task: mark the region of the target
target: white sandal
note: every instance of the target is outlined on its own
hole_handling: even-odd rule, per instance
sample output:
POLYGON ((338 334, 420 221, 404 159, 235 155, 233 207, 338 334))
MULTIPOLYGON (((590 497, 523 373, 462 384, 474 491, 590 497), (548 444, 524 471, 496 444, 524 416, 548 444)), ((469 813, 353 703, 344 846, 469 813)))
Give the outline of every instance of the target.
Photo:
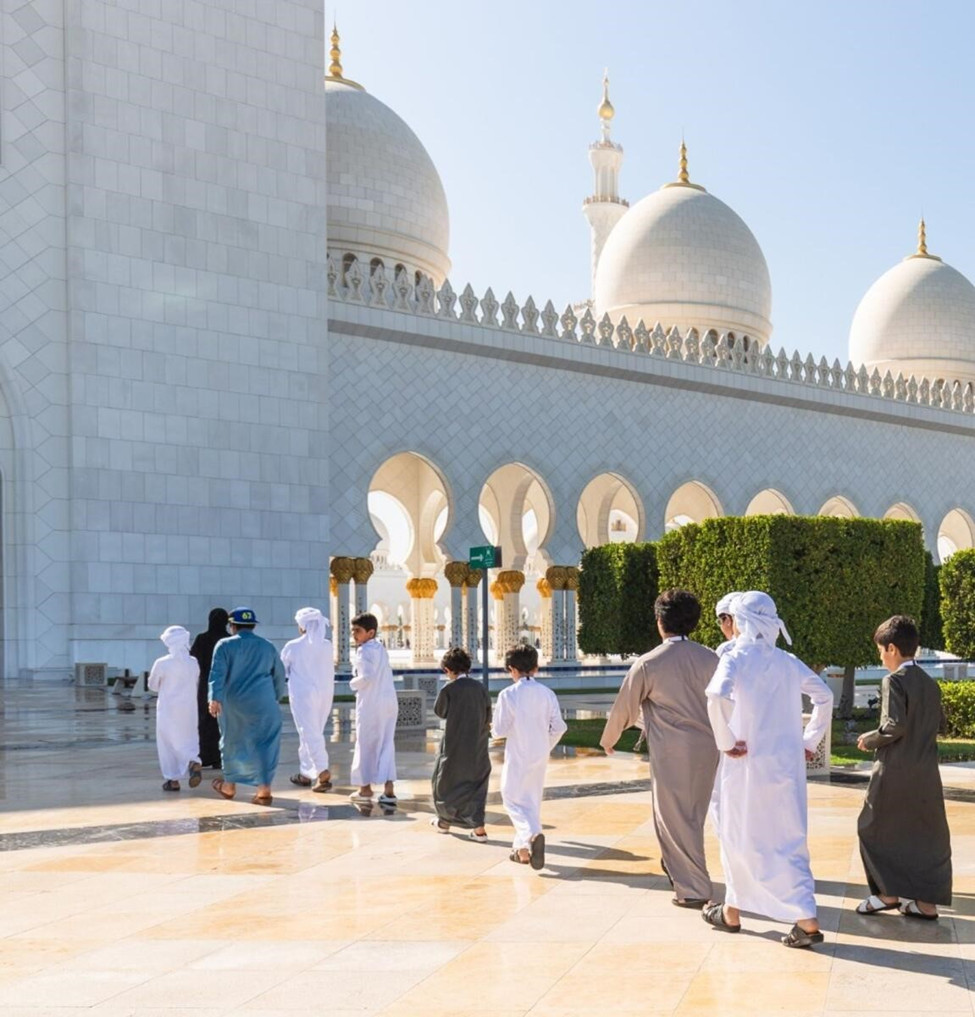
POLYGON ((871 895, 860 903, 856 908, 856 913, 863 915, 870 915, 881 912, 899 909, 900 905, 899 899, 892 903, 886 903, 879 896, 871 895))
POLYGON ((475 841, 480 842, 487 842, 489 838, 487 832, 479 834, 473 829, 469 833, 469 838, 475 841))

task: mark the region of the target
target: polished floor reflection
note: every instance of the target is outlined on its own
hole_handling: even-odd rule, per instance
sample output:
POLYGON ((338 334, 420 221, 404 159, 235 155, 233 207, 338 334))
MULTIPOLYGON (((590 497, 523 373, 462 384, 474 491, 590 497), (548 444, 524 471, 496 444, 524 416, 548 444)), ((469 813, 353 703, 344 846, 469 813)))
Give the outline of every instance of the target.
MULTIPOLYGON (((740 936, 724 936, 707 928, 696 913, 672 908, 650 819, 646 763, 629 756, 576 755, 553 759, 545 810, 550 864, 539 874, 507 862, 510 829, 492 790, 488 845, 436 834, 430 827, 428 785, 437 731, 400 743, 400 807, 388 814, 362 815, 345 798, 350 752, 345 711, 331 746, 337 793, 317 796, 287 783, 297 758, 289 717, 273 809, 217 799, 208 787, 163 795, 152 741, 153 707, 140 701, 128 712, 102 690, 76 690, 70 685, 14 684, 3 688, 0 743, 0 1017, 87 1014, 144 1017, 160 1015, 291 1014, 514 1017, 625 1013, 653 1015, 837 1015, 854 1013, 975 1015, 975 767, 944 767, 955 860, 955 904, 938 923, 912 922, 892 914, 861 918, 851 908, 865 893, 856 851, 855 822, 864 789, 862 782, 810 783, 811 849, 827 942, 814 952, 787 951, 776 942, 782 926, 751 919, 740 936)), ((709 838, 709 854, 720 879, 715 843, 709 838)))

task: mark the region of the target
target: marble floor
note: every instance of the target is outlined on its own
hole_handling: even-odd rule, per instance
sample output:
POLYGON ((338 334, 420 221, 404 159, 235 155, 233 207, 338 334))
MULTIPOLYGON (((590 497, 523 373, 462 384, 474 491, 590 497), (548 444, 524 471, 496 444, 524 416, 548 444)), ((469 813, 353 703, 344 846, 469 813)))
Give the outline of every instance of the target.
MULTIPOLYGON (((152 742, 153 706, 139 701, 130 713, 102 690, 13 683, 0 690, 0 1017, 95 1014, 107 1017, 246 1014, 255 1017, 290 1014, 513 1017, 578 1017, 618 1012, 657 1015, 835 1015, 856 1013, 975 1015, 975 767, 944 767, 955 861, 955 906, 937 923, 914 922, 889 914, 864 919, 851 911, 865 891, 856 851, 855 824, 863 783, 810 783, 810 843, 827 943, 813 951, 787 951, 777 941, 785 927, 753 918, 738 937, 713 932, 695 913, 672 908, 649 815, 646 764, 631 756, 565 755, 552 761, 544 816, 549 847, 547 867, 539 874, 507 862, 510 827, 496 802, 489 807, 487 845, 431 831, 428 785, 437 733, 402 740, 400 806, 391 814, 360 815, 343 796, 351 746, 340 730, 331 746, 337 793, 322 796, 289 785, 297 746, 289 718, 273 808, 218 800, 207 787, 163 795, 152 742)), ((708 840, 715 876, 720 880, 716 846, 708 840)))

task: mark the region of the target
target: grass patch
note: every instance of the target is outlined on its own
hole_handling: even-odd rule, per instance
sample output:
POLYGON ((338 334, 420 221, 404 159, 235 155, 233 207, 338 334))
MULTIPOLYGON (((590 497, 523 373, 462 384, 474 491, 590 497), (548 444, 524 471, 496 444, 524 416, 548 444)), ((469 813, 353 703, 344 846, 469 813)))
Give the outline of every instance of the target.
MULTIPOLYGON (((859 711, 852 722, 833 720, 831 766, 848 766, 873 759, 873 753, 859 750, 855 744, 844 744, 843 739, 852 733, 858 734, 875 728, 877 720, 865 715, 865 711, 859 711), (852 725, 852 730, 848 729, 848 724, 852 725)), ((599 740, 605 725, 605 719, 567 720, 568 729, 559 743, 568 746, 586 748, 600 748, 599 740)), ((975 739, 939 738, 938 745, 939 758, 943 762, 975 761, 975 739)), ((633 751, 639 734, 636 728, 631 728, 623 733, 616 747, 617 751, 633 751)))

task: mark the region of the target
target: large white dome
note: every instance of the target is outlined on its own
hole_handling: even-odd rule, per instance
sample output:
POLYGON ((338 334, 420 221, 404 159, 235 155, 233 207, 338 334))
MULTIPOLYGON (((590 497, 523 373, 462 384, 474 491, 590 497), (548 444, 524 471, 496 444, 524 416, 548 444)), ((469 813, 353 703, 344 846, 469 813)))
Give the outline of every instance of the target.
POLYGON ((443 186, 430 156, 409 126, 391 109, 353 83, 326 76, 328 248, 338 259, 350 253, 366 264, 378 256, 390 270, 400 263, 412 272, 420 270, 439 285, 449 272, 449 215, 443 186))
POLYGON ((771 333, 771 288, 767 264, 757 241, 743 220, 728 206, 695 184, 670 184, 642 199, 623 215, 610 234, 600 256, 596 272, 594 299, 599 317, 606 311, 615 322, 625 315, 632 326, 642 318, 649 328, 658 321, 667 329, 676 324, 683 332, 694 326, 702 336, 707 330, 730 331, 767 343, 771 333))
POLYGON ((855 312, 849 336, 849 356, 854 365, 862 363, 871 369, 920 378, 968 381, 975 382, 975 286, 962 274, 939 259, 925 254, 918 254, 907 258, 882 275, 868 290, 855 312))

